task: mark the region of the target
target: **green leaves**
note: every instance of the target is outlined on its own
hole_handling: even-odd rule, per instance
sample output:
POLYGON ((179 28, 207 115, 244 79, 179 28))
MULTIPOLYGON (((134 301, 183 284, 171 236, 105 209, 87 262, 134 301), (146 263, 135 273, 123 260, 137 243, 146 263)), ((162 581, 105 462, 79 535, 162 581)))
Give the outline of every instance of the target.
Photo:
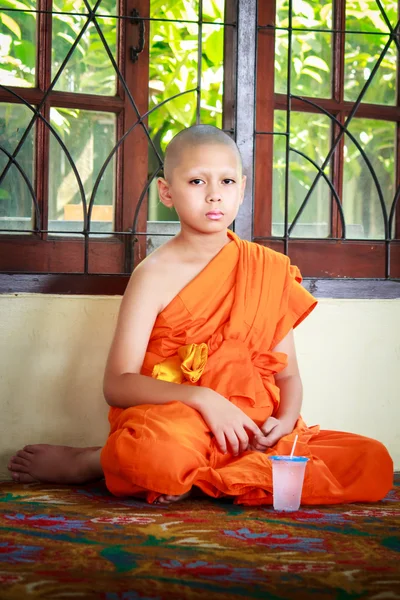
MULTIPOLYGON (((62 73, 56 85, 57 90, 107 95, 114 95, 116 88, 116 73, 102 41, 94 25, 90 24, 85 31, 62 73)), ((54 76, 86 23, 86 17, 72 14, 54 14, 53 20, 52 69, 52 75, 54 76)), ((107 17, 98 17, 98 22, 112 55, 116 58, 117 20, 107 17)), ((115 15, 117 11, 116 0, 102 0, 98 10, 99 15, 115 15)), ((62 10, 69 10, 73 12, 87 12, 83 2, 79 1, 63 3, 62 10)))
POLYGON ((21 30, 17 22, 6 13, 0 13, 0 19, 3 25, 7 28, 14 34, 16 38, 21 39, 21 30))
MULTIPOLYGON (((180 0, 174 3, 170 2, 153 0, 151 4, 151 14, 155 17, 177 20, 190 20, 196 22, 188 23, 152 22, 150 28, 150 107, 154 107, 175 95, 195 88, 201 83, 201 122, 211 122, 219 126, 222 122, 221 117, 223 72, 222 68, 224 31, 220 25, 203 24, 201 67, 201 82, 198 82, 198 39, 199 33, 197 3, 190 0, 180 0)), ((160 150, 164 150, 171 136, 171 132, 176 133, 194 123, 196 118, 196 95, 192 92, 169 101, 161 109, 157 109, 150 115, 149 122, 152 135, 160 142, 160 150)), ((223 18, 224 0, 204 0, 203 5, 203 17, 204 21, 221 22, 223 18)))
MULTIPOLYGON (((294 28, 293 35, 293 63, 291 92, 310 97, 331 97, 332 72, 332 35, 323 31, 332 28, 333 0, 324 0, 317 2, 310 0, 293 0, 292 24, 294 28), (319 29, 321 31, 307 31, 307 29, 319 29)), ((388 40, 389 28, 375 0, 346 0, 346 29, 358 33, 347 33, 345 39, 345 100, 355 101, 372 70, 388 40)), ((398 57, 393 41, 363 101, 378 104, 394 105, 396 100, 396 72, 398 57)), ((287 76, 288 31, 278 30, 276 34, 276 64, 275 91, 286 94, 287 76)), ((288 16, 289 4, 288 0, 277 0, 277 27, 288 27, 288 16)), ((386 15, 394 28, 397 21, 398 8, 396 0, 387 0, 384 5, 386 15)))
POLYGON ((28 0, 25 2, 21 2, 17 0, 2 0, 2 8, 10 8, 22 10, 31 9, 35 10, 36 6, 36 1, 34 0, 31 2, 28 0))
MULTIPOLYGON (((0 46, 1 80, 5 85, 9 85, 23 87, 33 87, 35 80, 35 14, 23 12, 21 13, 3 11, 0 11, 0 46)), ((8 0, 2 3, 2 8, 16 8, 22 10, 34 8, 36 4, 28 1, 24 3, 14 0, 8 0)))
POLYGON ((211 68, 217 65, 221 64, 222 59, 223 43, 223 28, 214 29, 214 30, 206 36, 203 45, 203 56, 206 62, 207 62, 207 66, 211 68))
POLYGON ((317 56, 316 56, 311 55, 306 57, 303 63, 304 65, 312 67, 318 70, 323 70, 321 71, 329 72, 329 66, 324 60, 317 56))

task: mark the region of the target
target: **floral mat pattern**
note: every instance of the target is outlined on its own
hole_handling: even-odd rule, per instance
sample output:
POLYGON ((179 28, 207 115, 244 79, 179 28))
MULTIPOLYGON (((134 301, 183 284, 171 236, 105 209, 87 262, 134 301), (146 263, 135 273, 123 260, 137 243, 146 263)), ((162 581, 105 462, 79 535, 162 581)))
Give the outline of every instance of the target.
POLYGON ((320 507, 303 507, 296 514, 275 513, 271 507, 240 507, 225 501, 195 498, 172 506, 151 505, 132 499, 117 499, 108 493, 103 483, 69 487, 39 484, 20 485, 10 482, 0 483, 0 598, 5 600, 44 599, 157 600, 172 599, 250 599, 343 600, 358 599, 389 600, 400 598, 400 476, 396 475, 393 489, 381 503, 320 507))

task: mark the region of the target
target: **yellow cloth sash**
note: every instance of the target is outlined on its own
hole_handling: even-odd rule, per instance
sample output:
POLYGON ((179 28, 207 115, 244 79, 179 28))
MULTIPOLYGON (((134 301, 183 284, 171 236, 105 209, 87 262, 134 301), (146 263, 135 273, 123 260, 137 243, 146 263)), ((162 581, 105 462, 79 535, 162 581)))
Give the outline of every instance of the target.
POLYGON ((169 358, 154 366, 152 373, 152 378, 180 384, 183 383, 185 379, 191 383, 197 383, 203 373, 208 357, 208 346, 204 343, 198 344, 188 344, 178 349, 178 354, 169 358))

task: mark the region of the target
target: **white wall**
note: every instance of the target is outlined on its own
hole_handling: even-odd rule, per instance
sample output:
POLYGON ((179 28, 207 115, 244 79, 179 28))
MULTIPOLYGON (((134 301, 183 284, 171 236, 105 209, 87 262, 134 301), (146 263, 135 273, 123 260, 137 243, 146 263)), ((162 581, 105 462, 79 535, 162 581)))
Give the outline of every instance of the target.
POLYGON ((309 426, 318 422, 322 428, 345 430, 376 438, 386 445, 395 461, 395 468, 400 471, 400 300, 340 300, 324 299, 310 316, 296 331, 296 341, 305 390, 302 414, 309 426))
MULTIPOLYGON (((2 295, 0 301, 0 477, 8 478, 6 466, 10 456, 25 444, 41 442, 84 446, 102 444, 108 433, 107 406, 102 397, 102 375, 120 301, 120 297, 101 297, 30 295, 2 295)), ((377 438, 387 445, 395 461, 396 468, 400 469, 400 300, 321 300, 318 307, 295 333, 305 392, 303 415, 309 425, 319 423, 323 428, 347 430, 377 438)))

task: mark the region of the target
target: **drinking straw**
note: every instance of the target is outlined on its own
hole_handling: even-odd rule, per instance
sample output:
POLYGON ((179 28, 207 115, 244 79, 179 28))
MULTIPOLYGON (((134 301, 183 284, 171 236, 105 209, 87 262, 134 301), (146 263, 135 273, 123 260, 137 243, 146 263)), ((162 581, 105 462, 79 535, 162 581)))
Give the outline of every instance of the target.
POLYGON ((292 448, 290 456, 290 459, 292 459, 294 454, 296 444, 298 439, 298 435, 296 435, 292 448))

